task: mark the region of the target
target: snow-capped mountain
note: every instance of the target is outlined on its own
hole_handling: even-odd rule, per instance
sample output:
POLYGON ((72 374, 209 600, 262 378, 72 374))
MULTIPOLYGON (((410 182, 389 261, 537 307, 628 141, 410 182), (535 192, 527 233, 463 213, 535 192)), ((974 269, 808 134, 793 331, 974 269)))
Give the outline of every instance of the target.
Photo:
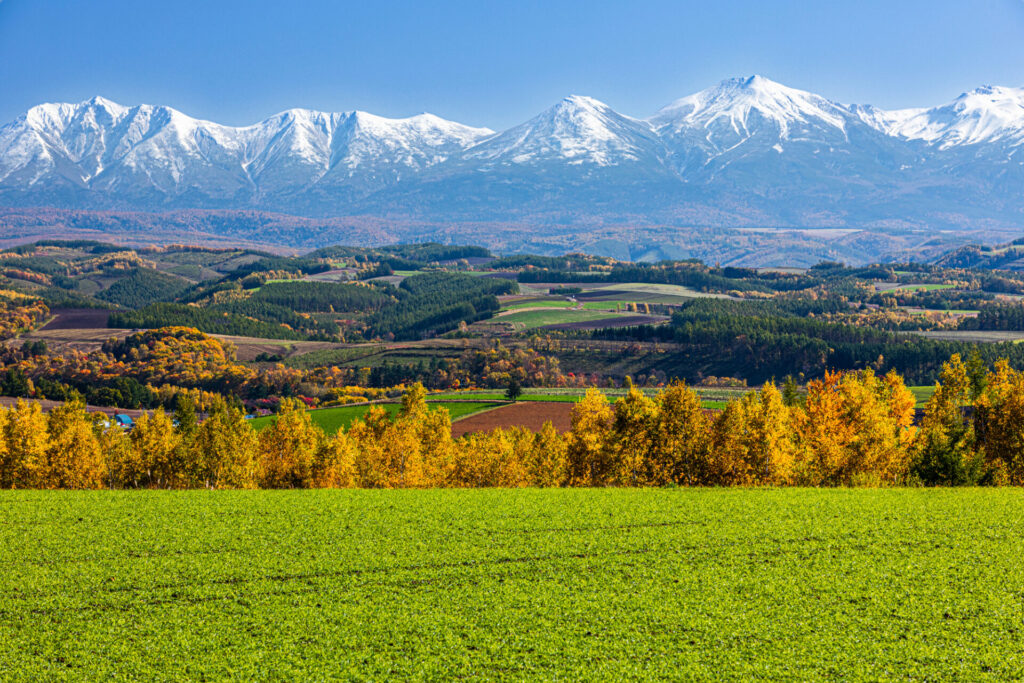
POLYGON ((888 111, 868 105, 848 105, 757 76, 728 80, 665 106, 648 119, 629 117, 592 98, 572 95, 522 124, 499 133, 423 114, 403 119, 387 119, 362 112, 328 113, 295 108, 250 126, 231 127, 196 119, 164 106, 122 106, 99 97, 79 104, 43 104, 0 129, 0 205, 44 205, 75 208, 261 208, 308 215, 396 215, 408 218, 495 220, 523 219, 594 221, 778 226, 907 225, 951 227, 1024 225, 1024 89, 984 86, 939 107, 888 111))
POLYGON ((568 97, 534 118, 468 149, 463 155, 464 159, 478 161, 481 168, 486 170, 503 165, 525 166, 556 161, 569 165, 613 166, 625 163, 658 163, 663 157, 663 145, 649 123, 619 114, 603 103, 593 98, 573 95, 568 97))
POLYGON ((1016 88, 985 86, 963 94, 949 104, 929 109, 915 109, 890 112, 892 124, 885 128, 887 133, 910 140, 921 140, 944 149, 957 146, 999 143, 1009 146, 1018 146, 1024 143, 1024 89, 1016 88))
POLYGON ((98 97, 79 104, 45 104, 32 108, 26 115, 0 129, 0 190, 9 188, 31 194, 68 192, 101 200, 105 194, 119 202, 207 204, 257 203, 300 194, 319 184, 343 189, 348 195, 367 194, 408 174, 425 170, 493 133, 490 129, 472 128, 425 113, 405 119, 388 119, 357 111, 339 114, 295 109, 248 127, 229 127, 189 117, 171 108, 148 106, 125 107, 98 97))
POLYGON ((822 154, 838 159, 837 149, 848 152, 851 147, 864 144, 864 140, 850 141, 867 131, 875 132, 843 106, 811 93, 786 87, 760 76, 726 80, 716 86, 678 100, 660 110, 649 120, 672 151, 675 166, 686 180, 702 181, 726 171, 735 172, 737 166, 755 165, 754 172, 765 164, 772 166, 813 161, 815 166, 822 154))
POLYGON ((799 140, 820 136, 828 138, 845 134, 849 112, 846 108, 811 93, 786 87, 760 76, 725 80, 716 86, 678 100, 661 109, 649 120, 661 133, 669 137, 698 133, 711 149, 721 152, 760 135, 769 135, 776 141, 799 140))

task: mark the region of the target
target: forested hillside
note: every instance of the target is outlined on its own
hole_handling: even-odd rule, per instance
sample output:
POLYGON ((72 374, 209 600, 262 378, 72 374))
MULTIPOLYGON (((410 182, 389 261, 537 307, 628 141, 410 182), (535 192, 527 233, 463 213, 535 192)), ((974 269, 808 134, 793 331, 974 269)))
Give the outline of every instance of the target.
POLYGON ((919 263, 884 263, 856 268, 826 261, 809 268, 756 269, 710 266, 695 260, 632 263, 575 253, 556 257, 521 254, 498 256, 478 247, 429 243, 366 248, 336 246, 293 257, 235 248, 213 249, 182 245, 136 249, 90 241, 49 241, 0 251, 0 301, 4 301, 0 378, 5 395, 62 400, 78 392, 94 404, 142 407, 172 406, 178 393, 200 391, 244 401, 250 408, 273 409, 284 398, 300 396, 314 405, 421 382, 432 391, 470 388, 623 386, 628 379, 647 387, 665 386, 677 378, 708 386, 754 385, 791 376, 800 387, 835 370, 896 371, 915 385, 932 383, 953 353, 988 364, 1004 357, 1013 368, 1024 368, 1023 276, 1012 271, 944 267, 919 263), (175 341, 182 355, 176 365, 154 369, 151 355, 139 345, 122 354, 117 348, 142 333, 150 350, 175 341), (203 359, 207 344, 222 344, 229 362, 210 365, 203 359))

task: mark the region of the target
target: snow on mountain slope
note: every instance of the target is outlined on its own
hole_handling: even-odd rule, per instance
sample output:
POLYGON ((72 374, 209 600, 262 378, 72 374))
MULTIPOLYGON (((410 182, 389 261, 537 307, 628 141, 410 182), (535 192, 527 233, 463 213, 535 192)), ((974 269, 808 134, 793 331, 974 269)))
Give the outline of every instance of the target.
POLYGON ((930 109, 909 110, 887 130, 891 134, 911 140, 922 140, 945 149, 960 145, 973 145, 987 143, 999 143, 1015 146, 1024 142, 1024 89, 1018 88, 985 86, 963 94, 948 104, 930 109))
POLYGON ((897 130, 910 119, 927 110, 922 108, 895 110, 886 110, 870 105, 851 105, 850 110, 862 122, 874 129, 887 135, 897 137, 897 130))
POLYGON ((388 119, 359 111, 346 115, 335 130, 330 169, 324 179, 324 183, 337 184, 360 175, 376 185, 399 181, 403 176, 421 171, 442 163, 480 140, 494 136, 494 131, 484 128, 474 128, 442 119, 429 113, 402 119, 388 119))
POLYGON ((635 162, 657 160, 662 156, 660 140, 648 123, 619 114, 603 103, 593 98, 574 95, 566 98, 533 119, 469 148, 463 155, 463 159, 480 161, 484 169, 500 165, 529 165, 557 161, 571 165, 587 164, 603 167, 635 162))
POLYGON ((747 78, 736 78, 722 81, 719 85, 680 99, 664 107, 648 120, 659 130, 674 132, 692 128, 704 128, 710 140, 725 131, 731 131, 733 137, 749 137, 766 124, 771 124, 782 141, 798 133, 806 126, 821 126, 844 130, 849 113, 840 106, 817 95, 785 86, 758 75, 747 78))
POLYGON ((394 178, 432 166, 495 132, 487 129, 469 127, 426 114, 403 119, 388 119, 359 112, 336 114, 297 109, 287 111, 251 126, 234 128, 192 118, 173 109, 146 105, 124 107, 99 97, 80 104, 43 104, 0 130, 0 184, 29 187, 39 183, 76 186, 102 192, 117 192, 127 196, 149 194, 173 196, 193 192, 223 199, 302 192, 325 177, 333 184, 356 178, 364 167, 373 178, 384 175, 394 178))
POLYGON ((1024 89, 982 87, 939 107, 889 111, 868 105, 846 105, 757 76, 732 79, 669 104, 647 120, 627 116, 592 98, 572 95, 524 123, 500 133, 459 124, 427 114, 393 120, 362 112, 332 113, 293 108, 250 126, 231 127, 189 117, 169 107, 142 105, 126 107, 98 97, 79 104, 42 104, 0 129, 0 204, 81 208, 261 208, 300 214, 375 214, 442 219, 505 220, 531 214, 584 220, 626 216, 630 220, 701 222, 700 216, 744 217, 756 225, 939 224, 956 227, 973 222, 1024 226, 1024 153, 1024 89))

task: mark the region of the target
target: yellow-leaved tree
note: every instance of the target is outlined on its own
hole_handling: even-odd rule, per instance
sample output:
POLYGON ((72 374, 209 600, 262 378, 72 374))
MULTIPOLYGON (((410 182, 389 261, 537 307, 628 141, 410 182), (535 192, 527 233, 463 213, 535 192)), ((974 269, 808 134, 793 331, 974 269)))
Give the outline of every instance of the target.
POLYGON ((7 418, 4 425, 4 435, 6 456, 0 480, 4 488, 46 488, 47 467, 49 440, 46 419, 38 402, 27 402, 19 399, 14 407, 6 412, 7 418))
POLYGON ((895 484, 903 479, 909 468, 914 431, 912 427, 914 398, 894 372, 880 380, 870 369, 858 372, 826 373, 824 380, 809 382, 804 418, 801 422, 802 456, 797 478, 801 484, 819 485, 895 484))
POLYGON ((324 439, 324 432, 313 424, 310 416, 301 402, 291 399, 282 401, 276 421, 264 429, 258 435, 259 460, 258 465, 258 478, 261 488, 304 488, 312 485, 313 467, 314 461, 324 439))
POLYGON ((567 447, 566 440, 557 432, 551 421, 546 421, 539 432, 534 436, 527 466, 532 485, 540 487, 555 487, 562 486, 565 482, 567 471, 567 447))
POLYGON ((325 438, 316 452, 313 463, 311 486, 318 488, 350 488, 356 486, 356 475, 355 462, 356 446, 354 442, 343 430, 339 430, 334 436, 325 438))
POLYGON ((52 409, 46 417, 48 437, 46 487, 51 488, 74 489, 95 489, 104 486, 106 474, 106 461, 91 420, 86 414, 84 403, 79 400, 72 400, 52 409))
POLYGON ((106 483, 107 488, 137 488, 143 485, 146 474, 142 456, 135 450, 127 433, 116 425, 112 425, 108 417, 101 413, 94 413, 90 416, 94 434, 105 461, 106 483))
POLYGON ((647 482, 656 485, 674 483, 689 486, 717 483, 711 460, 711 424, 703 409, 700 398, 682 382, 675 382, 658 397, 657 415, 653 430, 652 447, 647 460, 647 482))
MULTIPOLYGON (((959 354, 954 354, 943 366, 933 394, 926 404, 913 454, 912 473, 922 483, 929 485, 961 485, 977 483, 983 474, 983 455, 977 452, 975 432, 972 422, 965 419, 964 408, 971 402, 972 384, 968 371, 959 354)), ((987 392, 979 398, 978 414, 987 413, 991 405, 992 394, 987 392)))
POLYGON ((743 435, 744 483, 759 485, 782 485, 790 483, 793 472, 796 450, 793 427, 789 407, 785 405, 782 395, 773 382, 768 382, 757 392, 748 393, 742 400, 745 422, 743 435))
POLYGON ((613 460, 610 456, 608 444, 610 438, 614 413, 604 393, 595 389, 588 389, 583 398, 573 406, 571 418, 571 429, 567 437, 567 460, 569 484, 575 486, 602 486, 611 482, 615 474, 613 460))
POLYGON ((194 430, 190 448, 194 452, 189 461, 197 463, 198 480, 201 484, 211 488, 254 488, 256 484, 256 474, 258 458, 258 444, 256 435, 252 427, 238 408, 230 407, 220 397, 212 402, 211 411, 206 420, 194 430))
POLYGON ((151 413, 146 413, 138 419, 130 433, 130 440, 134 451, 139 458, 132 466, 138 469, 139 485, 144 487, 161 488, 180 487, 189 477, 181 471, 180 439, 174 428, 171 418, 161 408, 151 413))
POLYGON ((736 400, 728 403, 723 411, 718 414, 713 423, 711 431, 711 442, 707 478, 702 483, 718 486, 742 485, 748 483, 746 448, 746 405, 744 401, 736 400))
POLYGON ((616 401, 613 408, 613 417, 609 445, 611 457, 611 470, 604 480, 596 483, 606 483, 624 486, 641 486, 648 483, 648 458, 655 448, 656 427, 658 407, 652 400, 636 388, 631 386, 626 396, 616 401))
POLYGON ((1001 360, 996 363, 994 371, 988 375, 986 388, 982 391, 975 403, 974 423, 980 452, 989 471, 982 475, 990 483, 1008 483, 1016 485, 1024 484, 1024 374, 1011 368, 1006 360, 1001 360))

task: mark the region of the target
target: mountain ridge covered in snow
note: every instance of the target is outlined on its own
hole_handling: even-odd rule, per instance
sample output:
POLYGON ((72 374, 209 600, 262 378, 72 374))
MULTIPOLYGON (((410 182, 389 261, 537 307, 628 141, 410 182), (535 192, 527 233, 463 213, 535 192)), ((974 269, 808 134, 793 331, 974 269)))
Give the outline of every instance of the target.
POLYGON ((669 104, 645 119, 628 116, 591 97, 571 95, 529 120, 502 132, 468 126, 428 114, 393 120, 359 111, 335 113, 293 108, 248 126, 233 127, 193 118, 164 105, 123 106, 98 96, 78 104, 40 104, 0 129, 0 205, 157 210, 173 208, 267 209, 305 215, 396 215, 451 220, 632 221, 691 225, 840 226, 926 225, 946 228, 1024 224, 1024 88, 983 86, 932 108, 886 110, 868 105, 847 105, 758 76, 730 79, 669 104))

